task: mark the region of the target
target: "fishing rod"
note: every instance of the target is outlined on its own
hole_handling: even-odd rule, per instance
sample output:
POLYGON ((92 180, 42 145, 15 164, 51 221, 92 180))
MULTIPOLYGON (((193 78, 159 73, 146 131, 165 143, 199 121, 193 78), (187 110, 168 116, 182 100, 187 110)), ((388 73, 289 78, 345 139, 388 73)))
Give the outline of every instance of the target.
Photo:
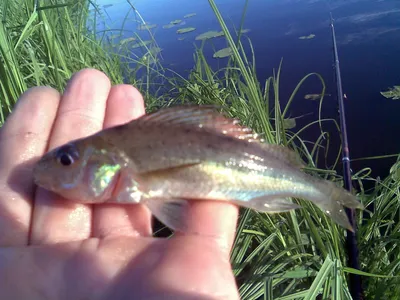
MULTIPOLYGON (((343 170, 344 188, 350 192, 352 191, 350 160, 349 149, 347 137, 347 130, 345 118, 344 101, 343 102, 344 95, 342 86, 339 62, 335 33, 332 14, 330 13, 330 22, 333 44, 335 76, 337 88, 337 98, 339 106, 339 113, 342 142, 342 158, 343 170)), ((354 269, 359 269, 359 254, 355 232, 347 231, 346 243, 347 249, 349 266, 354 269)), ((360 276, 355 274, 350 274, 350 282, 349 286, 351 295, 354 300, 362 299, 362 289, 360 276)), ((355 229, 355 209, 344 208, 349 219, 351 226, 355 229)))

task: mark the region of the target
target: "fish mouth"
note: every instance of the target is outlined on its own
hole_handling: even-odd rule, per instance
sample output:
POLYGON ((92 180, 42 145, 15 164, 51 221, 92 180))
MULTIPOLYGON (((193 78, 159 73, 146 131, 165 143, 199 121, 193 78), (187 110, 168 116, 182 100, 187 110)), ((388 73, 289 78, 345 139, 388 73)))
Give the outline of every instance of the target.
POLYGON ((42 168, 37 164, 36 164, 33 169, 32 172, 33 176, 33 180, 34 184, 38 186, 42 186, 43 179, 41 175, 39 174, 43 173, 43 168, 42 168))
POLYGON ((33 181, 36 186, 47 190, 55 192, 56 190, 55 186, 53 184, 49 183, 50 182, 41 176, 37 176, 37 175, 33 177, 33 181))
POLYGON ((56 191, 56 187, 53 183, 54 178, 45 166, 41 165, 39 160, 39 163, 36 164, 33 169, 33 183, 38 187, 55 192, 56 191))

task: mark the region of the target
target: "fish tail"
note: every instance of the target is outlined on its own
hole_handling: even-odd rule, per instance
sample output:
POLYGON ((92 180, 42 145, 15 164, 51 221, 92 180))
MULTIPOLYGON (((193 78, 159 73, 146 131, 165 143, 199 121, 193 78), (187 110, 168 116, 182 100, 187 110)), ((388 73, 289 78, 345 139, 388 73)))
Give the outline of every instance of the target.
POLYGON ((349 230, 354 232, 354 230, 350 223, 346 213, 344 207, 347 207, 353 209, 364 209, 363 205, 359 202, 355 196, 346 190, 338 186, 334 182, 328 181, 322 181, 318 184, 318 188, 320 191, 319 195, 314 199, 310 199, 318 206, 337 223, 342 226, 349 230))

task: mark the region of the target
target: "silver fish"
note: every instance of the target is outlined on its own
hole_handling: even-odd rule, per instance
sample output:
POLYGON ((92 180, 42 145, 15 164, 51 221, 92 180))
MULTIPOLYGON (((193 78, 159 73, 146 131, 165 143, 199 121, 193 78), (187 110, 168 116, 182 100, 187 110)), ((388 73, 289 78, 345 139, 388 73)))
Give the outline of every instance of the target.
POLYGON ((72 141, 47 153, 39 160, 34 169, 34 179, 37 185, 54 192, 70 200, 85 203, 101 203, 106 202, 127 203, 142 203, 148 206, 152 213, 167 226, 175 230, 182 229, 182 215, 188 202, 193 200, 228 201, 237 205, 268 213, 285 212, 300 207, 287 198, 292 197, 305 199, 313 202, 318 206, 336 222, 349 230, 353 230, 345 213, 343 206, 363 209, 362 205, 355 196, 333 183, 307 174, 301 171, 303 165, 296 153, 283 146, 262 143, 249 128, 239 125, 237 120, 228 118, 217 112, 213 106, 180 106, 166 108, 119 126, 103 130, 91 136, 72 141))

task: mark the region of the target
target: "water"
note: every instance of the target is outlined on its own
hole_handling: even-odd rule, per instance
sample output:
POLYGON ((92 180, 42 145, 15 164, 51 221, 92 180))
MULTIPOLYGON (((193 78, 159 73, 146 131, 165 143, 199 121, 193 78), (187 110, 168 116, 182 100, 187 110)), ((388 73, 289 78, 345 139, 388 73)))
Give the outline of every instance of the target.
MULTIPOLYGON (((255 51, 258 77, 262 82, 272 74, 272 68, 276 69, 283 57, 283 67, 281 81, 281 99, 285 103, 300 79, 309 72, 316 72, 322 74, 327 86, 327 92, 333 96, 325 98, 323 113, 324 118, 337 118, 337 106, 335 94, 334 71, 332 67, 332 46, 329 22, 329 10, 333 13, 335 24, 342 77, 343 89, 347 96, 345 104, 351 158, 400 153, 400 142, 396 135, 400 130, 400 120, 397 116, 400 102, 384 98, 379 92, 400 84, 400 8, 400 2, 395 0, 378 1, 374 0, 309 1, 305 0, 251 0, 249 4, 244 28, 252 30, 247 35, 252 41, 255 51), (314 39, 301 40, 297 37, 312 34, 316 35, 314 39)), ((133 3, 146 22, 159 25, 152 31, 163 52, 164 65, 169 66, 182 75, 193 66, 194 43, 200 46, 200 41, 193 40, 198 34, 211 30, 219 31, 220 27, 207 1, 165 0, 138 0, 133 3), (168 29, 161 27, 176 19, 183 19, 187 24, 168 29), (196 31, 182 35, 176 34, 176 30, 184 27, 195 27, 196 31), (193 12, 198 15, 184 20, 183 16, 193 12), (178 41, 178 37, 185 37, 184 41, 178 41)), ((316 118, 318 110, 318 102, 306 100, 302 98, 306 93, 320 93, 321 87, 316 78, 309 80, 301 89, 290 111, 291 116, 298 116, 312 112, 313 114, 298 120, 298 128, 316 118)), ((243 0, 220 0, 216 3, 230 28, 234 25, 238 28, 243 8, 243 0)), ((97 1, 101 5, 114 3, 105 9, 113 23, 112 28, 120 28, 130 7, 127 2, 97 1)), ((352 163, 352 168, 356 171, 366 166, 372 167, 374 176, 385 176, 395 159, 385 159, 356 162, 352 163)), ((226 43, 223 38, 216 38, 205 49, 206 56, 211 58, 214 51, 226 47, 226 43)), ((125 27, 128 31, 124 33, 124 37, 132 36, 137 24, 133 21, 135 14, 131 11, 125 27)), ((325 127, 332 132, 331 140, 332 150, 337 148, 340 138, 332 125, 325 127)), ((307 131, 304 138, 315 141, 319 133, 317 126, 312 130, 307 131)), ((223 66, 226 60, 211 60, 214 67, 223 66)), ((140 31, 141 35, 146 36, 145 31, 140 31)))

